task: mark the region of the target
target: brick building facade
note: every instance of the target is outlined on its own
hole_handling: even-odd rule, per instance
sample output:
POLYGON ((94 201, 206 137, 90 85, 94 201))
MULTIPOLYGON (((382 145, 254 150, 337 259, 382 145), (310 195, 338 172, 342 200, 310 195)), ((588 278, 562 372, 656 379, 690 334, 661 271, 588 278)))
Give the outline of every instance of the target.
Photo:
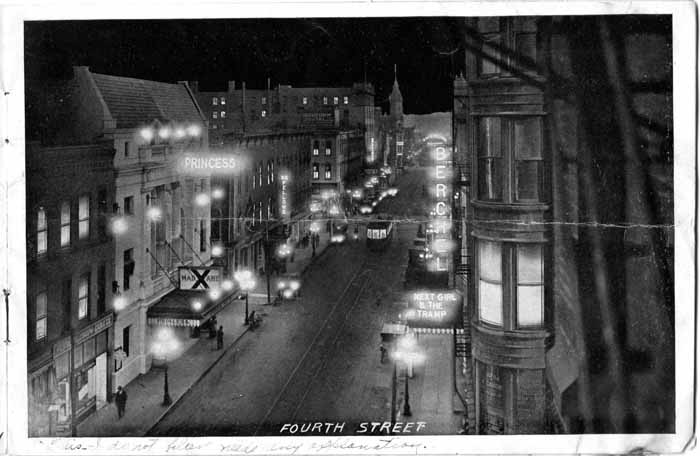
POLYGON ((32 141, 27 149, 26 159, 27 181, 27 327, 29 419, 30 436, 71 435, 76 424, 110 400, 112 380, 109 367, 112 361, 113 317, 111 282, 114 276, 114 241, 109 230, 115 196, 113 150, 109 142, 70 146, 44 146, 32 141))

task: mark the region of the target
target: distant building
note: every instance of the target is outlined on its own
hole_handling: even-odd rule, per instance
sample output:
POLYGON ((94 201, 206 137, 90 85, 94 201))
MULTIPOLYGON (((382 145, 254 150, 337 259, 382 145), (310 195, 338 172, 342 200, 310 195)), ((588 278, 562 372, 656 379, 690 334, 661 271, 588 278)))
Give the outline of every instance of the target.
POLYGON ((26 155, 27 187, 27 325, 29 428, 30 436, 70 436, 78 423, 110 400, 112 391, 113 301, 112 282, 114 275, 114 240, 109 229, 115 197, 113 150, 109 141, 96 141, 88 145, 43 146, 37 142, 29 142, 26 155))
POLYGON ((605 433, 649 433, 674 432, 675 413, 673 255, 673 163, 671 87, 671 18, 632 16, 573 17, 496 17, 464 20, 467 74, 454 80, 454 144, 455 182, 459 190, 459 248, 456 270, 471 312, 466 321, 470 348, 464 362, 473 382, 471 425, 478 434, 605 433))

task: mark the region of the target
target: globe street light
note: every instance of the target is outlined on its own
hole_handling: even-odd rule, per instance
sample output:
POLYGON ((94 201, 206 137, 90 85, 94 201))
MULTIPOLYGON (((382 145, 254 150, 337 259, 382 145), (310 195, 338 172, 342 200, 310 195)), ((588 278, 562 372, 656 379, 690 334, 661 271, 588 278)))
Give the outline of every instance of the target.
POLYGON ((173 333, 171 328, 159 328, 158 332, 152 346, 152 351, 154 358, 162 361, 164 369, 163 401, 162 406, 168 406, 172 404, 172 400, 169 393, 168 372, 168 356, 174 354, 178 348, 178 342, 173 333))
POLYGON ((255 279, 251 271, 247 270, 242 270, 234 272, 234 278, 238 283, 241 290, 245 292, 245 314, 244 325, 249 325, 249 302, 248 297, 249 291, 255 288, 255 279))
MULTIPOLYGON (((414 334, 407 334, 398 339, 396 350, 392 353, 396 364, 397 360, 405 363, 405 383, 403 416, 412 416, 409 400, 409 389, 408 380, 413 374, 413 364, 419 362, 423 359, 423 354, 419 352, 416 337, 414 334)), ((396 375, 396 368, 393 374, 396 375)))

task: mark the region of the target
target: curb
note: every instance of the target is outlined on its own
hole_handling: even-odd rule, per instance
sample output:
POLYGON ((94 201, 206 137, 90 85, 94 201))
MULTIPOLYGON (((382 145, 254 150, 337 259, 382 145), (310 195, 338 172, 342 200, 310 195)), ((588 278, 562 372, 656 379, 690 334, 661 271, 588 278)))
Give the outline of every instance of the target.
POLYGON ((230 343, 228 347, 224 348, 222 352, 202 373, 180 396, 177 400, 174 400, 172 404, 156 419, 155 423, 148 428, 142 435, 142 437, 148 436, 153 429, 165 418, 186 395, 200 382, 237 343, 249 330, 249 326, 246 326, 245 330, 230 343))

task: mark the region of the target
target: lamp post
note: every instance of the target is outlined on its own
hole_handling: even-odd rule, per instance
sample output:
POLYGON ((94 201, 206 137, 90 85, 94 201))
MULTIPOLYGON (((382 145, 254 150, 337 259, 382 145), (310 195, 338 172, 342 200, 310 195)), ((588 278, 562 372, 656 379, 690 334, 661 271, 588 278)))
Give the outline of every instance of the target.
POLYGON ((160 328, 153 343, 152 350, 154 358, 162 361, 164 373, 163 394, 162 406, 168 406, 172 404, 172 399, 169 393, 168 364, 168 355, 173 354, 177 350, 178 344, 170 328, 160 328))
POLYGON ((254 289, 255 285, 255 280, 253 275, 251 271, 247 270, 242 270, 234 272, 234 279, 238 282, 239 286, 245 293, 245 314, 244 325, 249 325, 249 306, 248 295, 250 290, 254 289))
MULTIPOLYGON (((394 361, 399 360, 405 362, 404 389, 404 398, 403 415, 408 417, 412 415, 409 399, 409 387, 408 382, 413 370, 413 364, 422 360, 423 354, 419 352, 415 335, 410 333, 402 336, 398 341, 396 350, 394 353, 394 361)), ((392 418, 395 419, 395 410, 392 409, 392 418)), ((396 365, 395 363, 394 377, 396 377, 396 365)))

